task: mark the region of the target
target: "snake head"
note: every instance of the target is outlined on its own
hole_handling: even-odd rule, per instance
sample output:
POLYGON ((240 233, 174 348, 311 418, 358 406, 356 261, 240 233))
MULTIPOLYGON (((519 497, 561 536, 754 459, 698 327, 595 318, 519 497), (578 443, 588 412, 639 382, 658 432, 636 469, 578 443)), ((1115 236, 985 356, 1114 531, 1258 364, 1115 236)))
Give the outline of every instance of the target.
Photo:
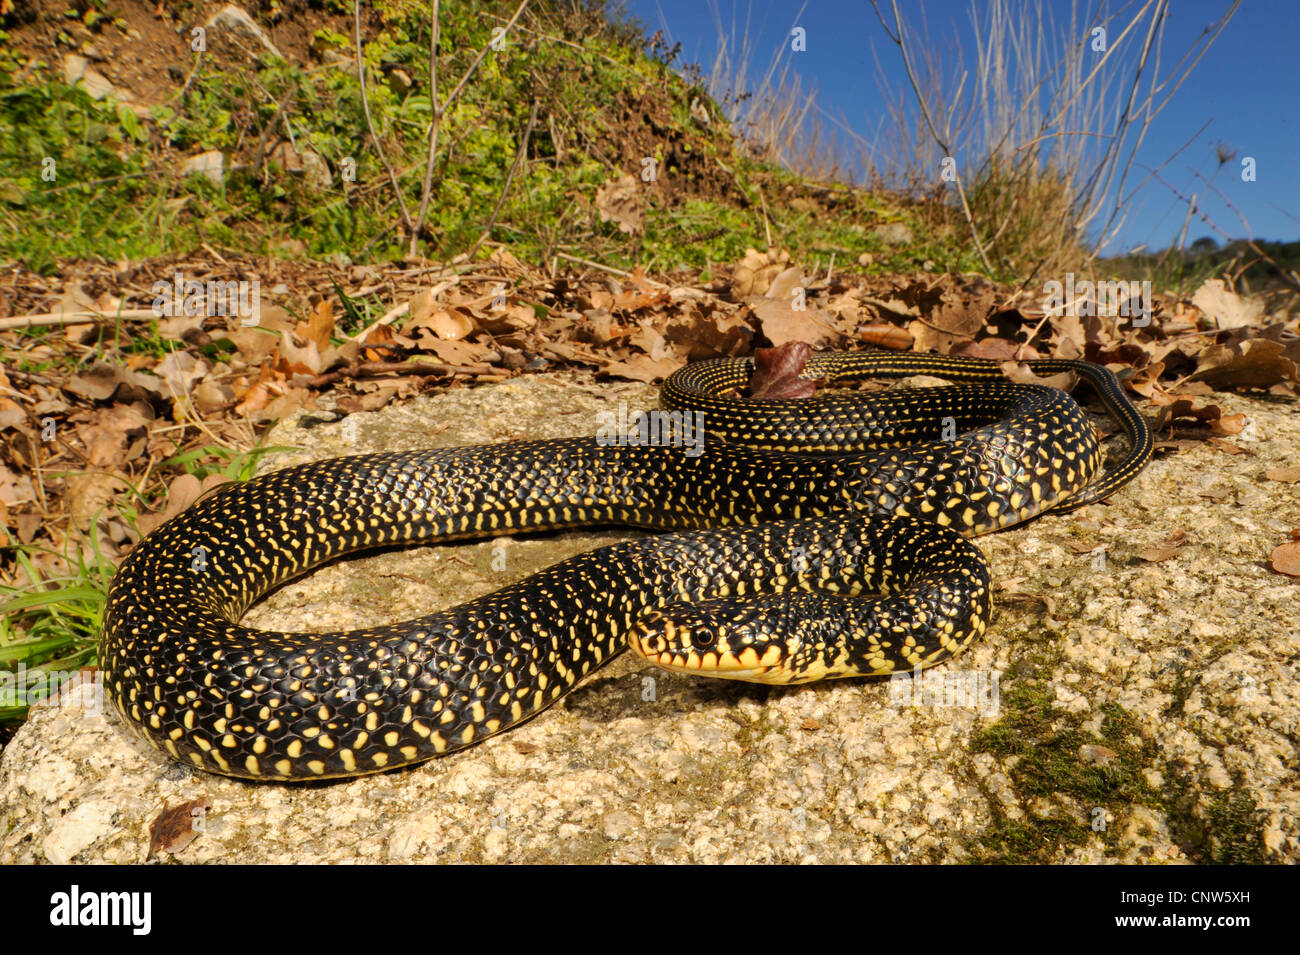
POLYGON ((843 674, 829 672, 823 664, 825 641, 812 639, 815 624, 792 622, 787 595, 748 601, 727 599, 690 604, 675 604, 649 612, 637 620, 627 638, 632 651, 664 669, 685 674, 772 684, 801 683, 843 674))

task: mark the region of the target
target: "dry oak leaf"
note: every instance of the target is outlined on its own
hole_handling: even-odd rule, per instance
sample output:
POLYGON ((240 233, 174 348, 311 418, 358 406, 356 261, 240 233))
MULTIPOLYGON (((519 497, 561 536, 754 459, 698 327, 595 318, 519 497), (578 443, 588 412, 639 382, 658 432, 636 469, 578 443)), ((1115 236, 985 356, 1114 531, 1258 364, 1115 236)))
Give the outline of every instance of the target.
POLYGON ((1186 542, 1187 536, 1185 531, 1179 530, 1173 532, 1158 546, 1144 549, 1138 552, 1139 557, 1150 562, 1159 562, 1170 559, 1178 554, 1180 549, 1186 542))
POLYGON ((611 221, 616 222, 620 231, 634 236, 641 232, 644 207, 644 201, 637 178, 625 172, 616 179, 608 181, 597 189, 595 203, 602 222, 611 221))
POLYGON ((331 347, 331 337, 335 328, 334 305, 332 300, 322 299, 313 312, 306 323, 298 323, 297 328, 298 332, 313 343, 322 354, 331 347))
POLYGON ((1300 542, 1293 541, 1280 545, 1273 550, 1270 556, 1270 566, 1275 572, 1293 577, 1300 577, 1300 542))
POLYGON ((815 346, 839 341, 843 336, 835 327, 831 316, 820 309, 811 307, 797 309, 785 298, 764 298, 752 302, 751 307, 765 336, 775 347, 800 341, 815 346))
POLYGON ((280 337, 294 329, 295 320, 283 307, 272 305, 263 305, 260 310, 258 323, 254 325, 244 325, 233 318, 229 322, 229 329, 224 336, 233 342, 243 358, 250 364, 255 365, 260 363, 274 352, 280 337))
POLYGON ((1300 467, 1271 468, 1264 472, 1264 476, 1269 480, 1287 483, 1295 483, 1300 482, 1300 467))
POLYGON ((27 415, 21 406, 9 398, 0 397, 0 430, 15 428, 27 421, 27 415))
POLYGON ((1284 355, 1286 344, 1269 339, 1251 339, 1241 342, 1239 346, 1214 344, 1208 346, 1200 353, 1197 371, 1190 376, 1190 380, 1205 381, 1218 391, 1236 387, 1264 389, 1283 382, 1300 384, 1300 370, 1295 362, 1284 355))
POLYGON ((117 395, 120 400, 132 399, 144 397, 151 393, 157 395, 161 394, 162 388, 158 379, 123 366, 106 362, 98 362, 86 371, 77 375, 62 385, 64 391, 88 400, 105 401, 117 395))
POLYGON ((1165 405, 1161 409, 1154 428, 1157 432, 1162 431, 1167 424, 1179 418, 1191 418, 1209 425, 1213 433, 1223 436, 1240 433, 1245 427, 1247 417, 1243 414, 1224 415, 1221 407, 1213 404, 1197 407, 1191 399, 1162 394, 1153 395, 1152 402, 1158 406, 1165 405))
POLYGON ((158 851, 178 852, 196 839, 203 830, 206 814, 212 807, 211 800, 206 797, 200 797, 169 808, 165 803, 162 811, 151 822, 148 858, 152 859, 158 851))
POLYGON ((1256 453, 1220 438, 1211 437, 1206 440, 1210 445, 1223 452, 1230 455, 1245 454, 1253 457, 1256 453))
POLYGON ((456 340, 464 338, 475 330, 475 323, 472 317, 463 310, 438 303, 431 289, 423 289, 411 299, 410 306, 411 319, 406 323, 404 330, 409 337, 417 338, 421 337, 412 333, 425 328, 440 340, 456 340))
POLYGON ((657 360, 643 354, 637 354, 624 361, 609 362, 600 370, 603 375, 617 377, 649 383, 665 378, 684 365, 684 360, 670 357, 657 360))
POLYGON ((148 427, 154 419, 152 408, 144 401, 129 405, 119 404, 93 410, 89 415, 89 420, 75 422, 74 427, 84 447, 88 461, 93 467, 108 468, 133 460, 146 448, 148 427))
POLYGON ((35 489, 29 477, 12 471, 5 464, 0 464, 0 505, 11 507, 21 504, 33 502, 37 499, 35 489))
POLYGON ((908 351, 912 349, 914 340, 911 334, 905 329, 892 324, 882 323, 858 326, 856 331, 860 340, 879 348, 898 351, 908 351))
POLYGON ((953 348, 951 354, 999 361, 1024 361, 1038 359, 1042 357, 1040 352, 1031 346, 999 337, 991 337, 975 341, 965 342, 953 348))
POLYGON ((88 471, 69 474, 66 479, 66 498, 72 526, 79 530, 89 529, 102 512, 114 502, 121 493, 127 490, 125 482, 115 475, 100 471, 88 471))
POLYGON ((813 380, 799 377, 811 354, 811 347, 803 342, 792 342, 775 348, 759 348, 754 352, 754 371, 749 384, 748 395, 751 399, 804 399, 814 396, 816 386, 813 380))
POLYGON ((141 533, 146 535, 189 508, 201 496, 212 488, 228 482, 228 478, 219 474, 210 474, 201 482, 192 474, 184 473, 175 477, 168 486, 167 502, 164 509, 156 512, 141 514, 136 523, 141 533))
POLYGON ((1264 313, 1264 303, 1260 300, 1252 298, 1244 298, 1227 289, 1222 279, 1208 279, 1193 295, 1192 304, 1198 308, 1220 328, 1225 329, 1257 324, 1264 313))
POLYGON ((761 295, 767 292, 774 278, 785 270, 790 260, 789 253, 784 250, 769 248, 767 252, 763 253, 748 247, 741 261, 733 270, 730 283, 733 297, 740 301, 752 295, 761 295))

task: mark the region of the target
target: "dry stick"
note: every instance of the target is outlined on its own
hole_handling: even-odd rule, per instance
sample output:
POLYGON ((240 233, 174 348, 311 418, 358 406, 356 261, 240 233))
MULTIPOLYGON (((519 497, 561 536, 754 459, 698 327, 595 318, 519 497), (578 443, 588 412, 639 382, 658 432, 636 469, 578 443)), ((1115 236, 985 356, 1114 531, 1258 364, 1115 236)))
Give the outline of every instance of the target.
POLYGON ((158 317, 158 313, 153 309, 133 309, 109 312, 96 310, 92 311, 64 311, 51 313, 31 314, 0 319, 0 331, 32 327, 55 326, 70 324, 111 321, 119 319, 139 321, 158 317))
MULTIPOLYGON (((416 219, 422 229, 427 211, 427 205, 432 189, 432 172, 443 111, 438 104, 438 57, 441 33, 440 26, 440 0, 432 0, 432 8, 430 18, 430 27, 429 100, 432 111, 428 133, 428 147, 425 174, 421 187, 421 200, 416 219)), ((408 239, 407 258, 414 258, 417 251, 417 235, 413 230, 408 239)))
MULTIPOLYGON (((635 280, 635 276, 630 272, 562 252, 557 252, 556 257, 622 277, 635 280)), ((642 281, 647 284, 666 289, 672 287, 643 276, 642 281)))
MULTIPOLYGON (((1196 215, 1222 237, 1231 242, 1231 237, 1216 225, 1195 201, 1194 195, 1190 200, 1161 178, 1156 177, 1182 201, 1189 203, 1189 211, 1194 211, 1196 215)), ((1277 268, 1284 279, 1300 289, 1300 284, 1294 277, 1294 273, 1289 275, 1285 269, 1262 249, 1258 245, 1252 237, 1244 239, 1248 246, 1262 259, 1277 268)), ((1208 179, 1193 169, 1193 174, 1204 181, 1210 190, 1216 194, 1238 218, 1249 234, 1249 225, 1240 210, 1208 179)))
POLYGON ((467 259, 472 262, 475 255, 484 242, 488 239, 506 200, 514 177, 526 153, 536 121, 539 105, 534 99, 527 126, 515 159, 508 172, 500 195, 487 225, 477 240, 466 255, 467 259))
POLYGON ((262 165, 265 149, 270 137, 280 121, 285 109, 296 90, 291 88, 277 104, 276 110, 259 138, 254 154, 252 165, 254 172, 265 186, 266 179, 263 175, 262 165))
MULTIPOLYGON (((1130 152, 1130 158, 1117 186, 1118 194, 1123 195, 1125 181, 1135 162, 1136 151, 1145 135, 1147 128, 1162 111, 1232 18, 1240 4, 1240 0, 1234 0, 1231 6, 1219 20, 1208 26, 1175 66, 1169 76, 1175 75, 1199 44, 1201 49, 1183 71, 1163 101, 1153 108, 1149 105, 1154 101, 1156 90, 1152 90, 1143 106, 1144 119, 1141 136, 1130 152)), ((1116 207, 1102 230, 1106 230, 1114 219, 1120 205, 1117 201, 1116 207)), ((1113 230, 1117 233, 1122 224, 1122 219, 1113 230)), ((1133 188, 1134 193, 1141 186, 1133 188)))
MULTIPOLYGON (((936 129, 928 106, 922 96, 907 47, 904 43, 901 19, 896 0, 891 2, 898 36, 891 34, 877 5, 876 0, 872 0, 873 7, 886 33, 899 48, 904 62, 905 70, 917 100, 918 105, 931 135, 947 157, 952 157, 952 150, 939 135, 936 129)), ((964 215, 970 229, 972 240, 975 245, 985 269, 991 274, 993 270, 983 246, 980 241, 963 185, 959 171, 955 180, 964 215)))
POLYGON ((416 231, 409 214, 399 181, 376 132, 369 106, 366 88, 366 69, 360 32, 360 0, 354 0, 354 41, 359 84, 363 110, 372 141, 386 171, 396 197, 404 223, 414 243, 416 231))
MULTIPOLYGON (((423 229, 431 196, 434 159, 437 147, 437 139, 443 116, 458 97, 491 48, 495 38, 483 48, 441 105, 436 107, 430 123, 425 175, 422 185, 420 205, 408 248, 408 256, 415 257, 418 233, 423 229)), ((431 46, 431 77, 430 104, 437 104, 436 74, 433 63, 436 59, 436 44, 440 29, 438 21, 439 0, 434 0, 431 46)), ((503 29, 499 37, 503 39, 527 7, 531 0, 523 0, 503 29)))
POLYGON ((502 370, 487 365, 476 367, 429 362, 367 362, 319 375, 307 383, 308 387, 321 387, 343 379, 367 377, 388 374, 419 375, 454 375, 458 374, 477 376, 502 374, 502 370))

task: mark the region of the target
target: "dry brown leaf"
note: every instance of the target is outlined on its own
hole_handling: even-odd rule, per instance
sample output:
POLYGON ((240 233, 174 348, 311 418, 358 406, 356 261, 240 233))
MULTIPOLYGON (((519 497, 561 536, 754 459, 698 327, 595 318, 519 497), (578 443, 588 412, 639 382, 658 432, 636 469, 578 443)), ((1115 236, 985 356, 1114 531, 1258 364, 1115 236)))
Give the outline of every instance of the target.
POLYGON ((0 430, 15 428, 27 421, 27 414, 19 404, 6 397, 0 397, 0 430))
POLYGON ((83 445, 90 464, 95 467, 112 468, 135 459, 145 448, 148 429, 154 418, 152 410, 146 402, 139 402, 128 405, 120 404, 92 410, 85 419, 74 422, 74 428, 83 445))
POLYGON ((764 253, 748 247, 741 261, 733 270, 730 284, 733 297, 740 301, 755 295, 762 295, 767 292, 773 279, 785 269, 790 260, 789 253, 784 250, 770 249, 764 253))
POLYGON ((684 314, 670 318, 664 330, 665 338, 683 358, 694 360, 704 358, 748 353, 755 334, 739 312, 719 309, 708 311, 699 307, 692 307, 684 314))
POLYGON ((901 351, 907 351, 912 349, 914 340, 909 332, 904 328, 887 323, 857 326, 857 335, 863 341, 880 348, 901 351))
POLYGON ((89 529, 95 520, 116 500, 118 495, 127 490, 127 484, 116 476, 103 471, 73 473, 66 477, 66 496, 72 527, 83 531, 89 529))
POLYGON ((684 365, 684 361, 676 358, 667 358, 656 360, 646 355, 638 354, 625 360, 608 363, 602 367, 601 373, 607 376, 617 377, 649 383, 663 379, 684 365))
POLYGON ((206 359, 198 358, 185 351, 176 351, 168 354, 153 369, 155 375, 162 379, 165 397, 174 398, 187 396, 194 382, 203 378, 209 373, 210 367, 206 359))
POLYGON ((390 325, 374 325, 367 331, 361 344, 363 357, 368 361, 386 360, 393 349, 377 347, 380 346, 394 344, 397 337, 395 332, 390 325))
POLYGON ((628 343, 637 347, 646 353, 653 359, 657 360, 667 357, 671 354, 671 350, 662 333, 649 322, 643 320, 638 323, 638 330, 628 338, 628 343))
POLYGON ((322 299, 312 313, 307 322, 298 324, 296 329, 302 336, 316 345, 318 351, 323 353, 331 347, 331 338, 335 327, 334 304, 332 299, 322 299))
POLYGON ((1300 577, 1300 542, 1289 542, 1276 547, 1270 555, 1270 566, 1275 572, 1294 577, 1300 577))
POLYGON ((249 364, 259 364, 273 353, 279 341, 280 336, 291 331, 297 322, 282 306, 264 305, 260 308, 258 325, 246 327, 236 319, 229 320, 229 330, 224 333, 224 337, 229 338, 249 364))
POLYGON ((273 399, 262 411, 253 415, 254 419, 265 420, 276 420, 287 417, 304 408, 310 408, 315 406, 315 396, 305 388, 295 387, 287 390, 282 394, 273 399))
POLYGON ((427 343, 428 350, 434 353, 440 360, 449 364, 462 365, 474 365, 488 363, 492 353, 491 348, 476 342, 432 339, 427 343))
POLYGON ((201 314, 183 314, 161 318, 158 323, 159 334, 162 339, 174 341, 187 341, 196 333, 201 331, 205 315, 201 314))
POLYGON ((203 381, 194 389, 192 397, 197 408, 204 414, 210 414, 221 410, 232 403, 235 397, 233 389, 224 384, 210 378, 203 381))
POLYGON ((1075 375, 1071 372, 1065 372, 1043 377, 1037 376, 1028 366, 1015 361, 1010 361, 1001 363, 1001 370, 1013 382, 1024 384, 1036 384, 1054 387, 1067 392, 1072 390, 1077 380, 1075 375))
POLYGON ((572 343, 560 342, 544 342, 541 348, 562 360, 571 361, 594 366, 604 366, 606 361, 592 350, 578 346, 572 343))
POLYGON ((282 382, 270 380, 262 380, 253 384, 245 393, 233 409, 234 413, 243 416, 252 416, 264 410, 277 395, 283 393, 284 387, 282 382))
POLYGON ((1295 362, 1285 355, 1286 347, 1284 343, 1268 339, 1250 339, 1237 346, 1216 344, 1208 346, 1200 353, 1197 371, 1189 377, 1193 380, 1204 381, 1217 390, 1225 390, 1238 387, 1249 388, 1266 388, 1284 382, 1300 385, 1300 370, 1295 362))
POLYGON ((127 369, 121 365, 104 362, 98 362, 85 371, 74 376, 62 386, 64 391, 87 400, 98 401, 107 401, 115 395, 120 387, 131 380, 127 369))
POLYGON ((296 330, 282 335, 276 349, 273 365, 276 371, 290 377, 298 374, 319 375, 325 365, 316 343, 300 335, 296 330))
POLYGON ((820 309, 809 307, 794 309, 788 300, 763 298, 752 302, 753 311, 766 338, 776 347, 797 341, 816 346, 840 341, 842 335, 835 327, 831 316, 820 309))
POLYGON ((1245 454, 1249 456, 1254 456, 1254 452, 1222 439, 1211 437, 1206 440, 1210 445, 1223 452, 1230 455, 1245 454))
POLYGON ((1151 562, 1160 562, 1176 557, 1181 550, 1177 547, 1158 546, 1142 550, 1138 552, 1138 556, 1144 560, 1151 562))
POLYGON ((1219 327, 1225 329, 1258 324, 1264 312, 1264 304, 1262 300, 1251 298, 1244 298, 1229 290, 1221 279, 1208 279, 1193 295, 1192 304, 1199 309, 1219 327))
POLYGON ((0 504, 10 507, 37 501, 35 489, 29 477, 12 471, 4 464, 0 463, 0 504))
POLYGON ((625 172, 616 179, 608 181, 596 190, 595 204, 602 222, 612 221, 616 222, 620 231, 632 235, 637 235, 642 231, 644 208, 644 199, 637 178, 625 172))
POLYGON ((151 859, 160 851, 178 852, 194 841, 203 830, 207 811, 211 809, 211 800, 206 797, 199 797, 172 808, 165 807, 150 824, 150 843, 147 857, 151 859))
POLYGON ((1269 480, 1287 483, 1295 483, 1300 482, 1300 467, 1271 468, 1264 472, 1264 476, 1269 480))
POLYGON ((1017 361, 1034 360, 1042 357, 1038 350, 1030 346, 999 337, 991 337, 975 341, 963 343, 952 349, 952 354, 998 361, 1017 361))
POLYGON ((202 483, 192 474, 184 473, 173 478, 169 485, 166 506, 160 511, 140 515, 137 522, 139 530, 146 535, 190 507, 202 494, 214 487, 228 482, 227 478, 218 474, 209 475, 202 483))
POLYGON ((1155 395, 1152 401, 1158 406, 1162 405, 1155 427, 1156 432, 1162 431, 1170 423, 1181 418, 1191 418, 1208 425, 1213 433, 1219 435, 1239 434, 1244 428, 1247 420, 1244 414, 1224 415, 1221 407, 1213 404, 1198 406, 1192 399, 1163 395, 1155 395))
POLYGON ((799 377, 811 354, 811 348, 804 342, 793 342, 774 348, 756 348, 754 355, 754 371, 749 384, 748 397, 754 399, 803 399, 813 397, 816 387, 814 380, 799 377))

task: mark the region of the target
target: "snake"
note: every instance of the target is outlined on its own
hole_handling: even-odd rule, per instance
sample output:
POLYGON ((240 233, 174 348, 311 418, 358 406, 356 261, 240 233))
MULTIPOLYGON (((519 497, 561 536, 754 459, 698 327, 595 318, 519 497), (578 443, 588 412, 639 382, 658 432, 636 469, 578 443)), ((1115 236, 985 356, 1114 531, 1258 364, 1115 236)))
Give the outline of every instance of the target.
POLYGON ((877 351, 815 352, 800 376, 835 383, 928 374, 954 384, 863 393, 831 387, 808 399, 738 397, 754 373, 752 358, 720 358, 689 363, 665 379, 659 409, 638 419, 664 425, 628 433, 356 455, 291 466, 218 487, 145 537, 124 559, 108 591, 98 646, 103 685, 117 712, 165 756, 205 771, 251 780, 290 781, 349 777, 395 769, 471 746, 539 714, 628 647, 649 663, 680 673, 780 684, 908 672, 947 661, 985 633, 991 614, 992 574, 972 537, 1101 501, 1140 472, 1152 453, 1152 433, 1110 369, 1080 360, 1038 359, 1025 363, 1037 375, 1071 372, 1086 380, 1129 437, 1129 451, 1108 469, 1098 434, 1079 404, 1058 388, 1009 381, 998 363, 975 358, 877 351), (586 526, 625 525, 657 531, 574 556, 503 589, 415 620, 348 631, 277 632, 241 626, 244 611, 268 591, 332 559, 370 549, 586 526), (686 441, 692 422, 703 422, 703 440, 686 441))

